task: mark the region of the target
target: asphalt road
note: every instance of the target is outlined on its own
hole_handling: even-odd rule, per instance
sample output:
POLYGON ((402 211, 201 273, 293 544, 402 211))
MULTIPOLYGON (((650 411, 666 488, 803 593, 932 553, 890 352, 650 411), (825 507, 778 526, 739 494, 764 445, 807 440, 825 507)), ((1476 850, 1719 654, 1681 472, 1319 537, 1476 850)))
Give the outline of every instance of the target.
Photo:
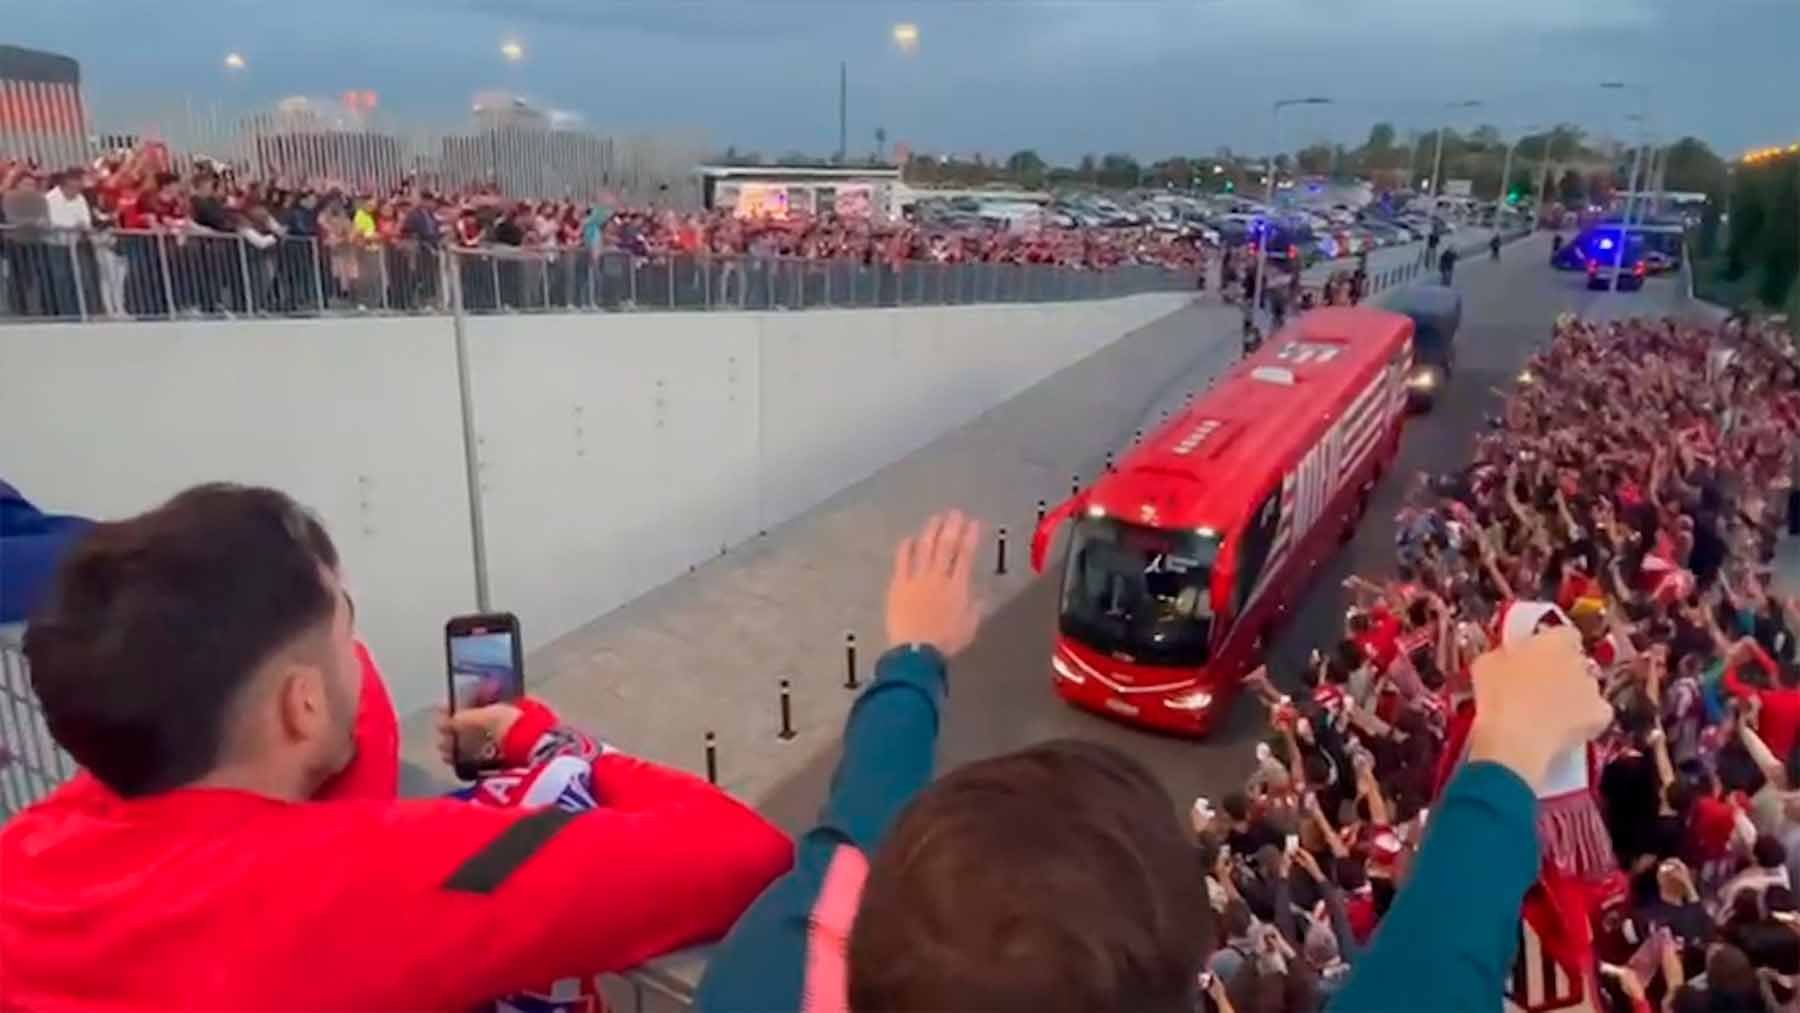
MULTIPOLYGON (((1642 293, 1615 294, 1586 291, 1584 276, 1548 268, 1548 237, 1535 237, 1510 247, 1499 265, 1471 255, 1457 273, 1465 302, 1456 374, 1433 412, 1408 424, 1397 464, 1379 488, 1357 535, 1323 567, 1272 646, 1268 661, 1278 683, 1291 682, 1311 647, 1328 645, 1338 636, 1347 602, 1340 585, 1348 574, 1381 575, 1392 571, 1394 523, 1405 486, 1420 471, 1445 471, 1462 465, 1486 416, 1498 410, 1493 389, 1509 387, 1533 348, 1546 340, 1556 314, 1569 310, 1597 317, 1676 312, 1684 295, 1679 278, 1651 280, 1642 293)), ((1241 693, 1224 722, 1207 739, 1195 741, 1144 731, 1066 705, 1053 693, 1049 668, 1055 609, 1055 567, 986 621, 976 643, 953 663, 951 692, 940 747, 940 770, 1052 738, 1075 737, 1107 743, 1138 757, 1163 780, 1179 803, 1202 793, 1213 798, 1240 785, 1252 764, 1252 744, 1266 728, 1262 707, 1241 693)), ((822 799, 838 752, 830 750, 762 801, 768 814, 791 830, 806 826, 822 799)), ((1198 386, 1220 361, 1217 355, 1196 355, 1198 386)))

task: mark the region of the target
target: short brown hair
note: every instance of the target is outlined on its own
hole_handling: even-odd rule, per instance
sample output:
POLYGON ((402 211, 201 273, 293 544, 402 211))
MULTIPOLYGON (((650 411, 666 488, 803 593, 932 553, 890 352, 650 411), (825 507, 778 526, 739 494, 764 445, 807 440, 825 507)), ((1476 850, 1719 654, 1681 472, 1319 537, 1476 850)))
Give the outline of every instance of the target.
POLYGON ((1215 941, 1213 915, 1203 873, 1169 794, 1147 769, 1118 751, 1090 742, 1062 740, 967 765, 947 775, 913 801, 874 857, 849 947, 851 1008, 858 1010, 982 1009, 1039 1013, 1108 1010, 1155 1013, 1192 1010, 1198 974, 1215 941))
POLYGON ((179 787, 208 774, 219 762, 229 710, 257 667, 292 639, 333 616, 337 603, 318 571, 337 567, 337 553, 319 521, 280 491, 214 483, 189 489, 154 510, 126 520, 99 524, 69 552, 45 602, 31 619, 23 640, 31 678, 52 735, 81 765, 121 796, 147 795, 179 787))

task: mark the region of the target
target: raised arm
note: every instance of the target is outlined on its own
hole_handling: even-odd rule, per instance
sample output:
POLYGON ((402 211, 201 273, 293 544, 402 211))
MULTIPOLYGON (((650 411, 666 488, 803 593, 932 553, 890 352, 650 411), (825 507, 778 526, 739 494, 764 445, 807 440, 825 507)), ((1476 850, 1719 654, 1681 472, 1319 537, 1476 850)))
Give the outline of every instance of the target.
POLYGON ((898 548, 887 598, 887 635, 893 646, 877 664, 875 680, 853 706, 845 727, 842 752, 817 824, 801 838, 794 869, 759 897, 713 954, 699 989, 697 1008, 710 1012, 794 1008, 810 986, 803 955, 822 937, 847 945, 861 874, 896 817, 931 780, 947 681, 946 657, 971 643, 980 618, 971 590, 973 562, 979 552, 979 525, 954 514, 934 518, 917 539, 908 539, 898 548))
POLYGON ((1371 946, 1329 1008, 1335 1011, 1489 1010, 1497 1008, 1516 949, 1521 903, 1540 870, 1534 785, 1543 783, 1554 757, 1589 741, 1611 721, 1612 713, 1587 674, 1580 638, 1565 626, 1483 656, 1475 661, 1476 720, 1469 733, 1469 760, 1457 771, 1436 808, 1407 883, 1399 892, 1371 946))

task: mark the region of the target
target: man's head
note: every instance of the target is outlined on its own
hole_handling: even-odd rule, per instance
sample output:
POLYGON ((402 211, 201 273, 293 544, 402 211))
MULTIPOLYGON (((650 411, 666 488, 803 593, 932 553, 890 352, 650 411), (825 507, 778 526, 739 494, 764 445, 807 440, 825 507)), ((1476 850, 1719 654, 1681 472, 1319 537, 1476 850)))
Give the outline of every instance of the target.
POLYGON ((50 596, 31 621, 23 641, 33 683, 53 735, 81 765, 122 796, 151 795, 202 781, 238 785, 282 797, 302 797, 350 762, 360 683, 350 604, 338 580, 336 551, 319 522, 280 491, 220 484, 194 487, 147 514, 97 526, 64 560, 50 596))
POLYGON ((1169 795, 1146 769, 1117 751, 1093 743, 1064 740, 971 764, 947 775, 913 801, 873 859, 850 943, 850 1000, 856 1010, 975 1008, 1024 1011, 1131 1010, 1148 1012, 1192 1009, 1197 975, 1214 942, 1213 916, 1204 877, 1169 795))
POLYGON ((1766 870, 1775 870, 1785 868, 1787 860, 1786 850, 1780 839, 1767 833, 1757 837, 1753 845, 1752 852, 1756 865, 1766 870))
POLYGON ((1247 826, 1250 808, 1248 800, 1243 792, 1234 791, 1226 794, 1221 801, 1221 807, 1234 826, 1240 830, 1247 826))
POLYGON ((53 178, 54 186, 60 190, 64 198, 71 199, 78 195, 81 191, 82 183, 82 175, 79 170, 69 169, 57 173, 53 178))

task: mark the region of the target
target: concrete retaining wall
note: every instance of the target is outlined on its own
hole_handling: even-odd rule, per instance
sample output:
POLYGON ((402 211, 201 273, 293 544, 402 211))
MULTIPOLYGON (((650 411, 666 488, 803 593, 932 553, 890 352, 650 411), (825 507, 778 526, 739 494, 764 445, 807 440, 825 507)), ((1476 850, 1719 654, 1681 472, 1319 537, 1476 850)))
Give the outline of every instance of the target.
MULTIPOLYGON (((493 605, 520 614, 528 645, 542 644, 778 524, 1185 302, 1186 295, 1164 293, 1085 303, 784 313, 482 317, 467 322, 493 605)), ((0 474, 48 510, 114 517, 139 511, 198 481, 229 480, 283 488, 322 514, 344 556, 364 632, 376 649, 403 712, 442 698, 442 622, 474 607, 474 572, 451 322, 436 318, 10 326, 0 329, 0 474)))

